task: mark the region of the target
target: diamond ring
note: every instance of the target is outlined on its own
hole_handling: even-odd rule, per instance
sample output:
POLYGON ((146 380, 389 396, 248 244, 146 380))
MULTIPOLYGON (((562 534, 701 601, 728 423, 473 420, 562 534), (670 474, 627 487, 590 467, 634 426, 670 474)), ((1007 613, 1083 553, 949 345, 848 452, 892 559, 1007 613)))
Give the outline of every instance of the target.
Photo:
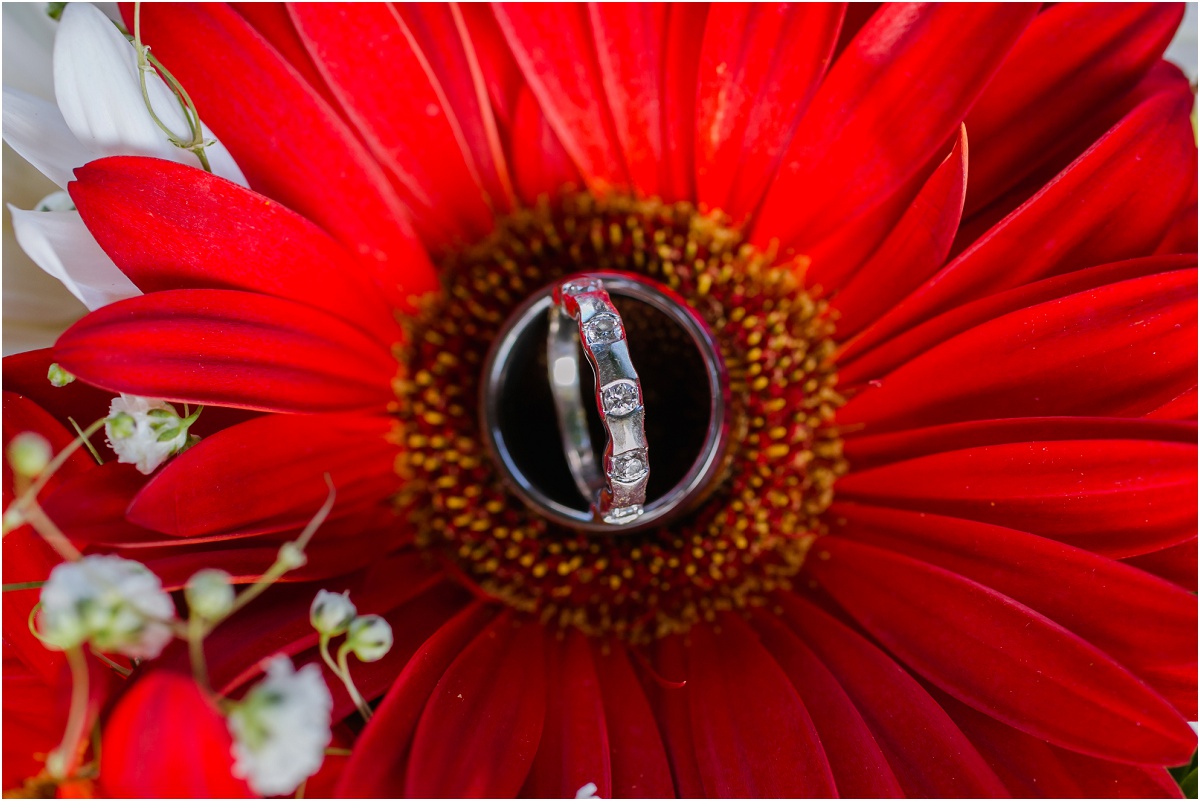
POLYGON ((618 534, 658 525, 692 508, 716 486, 723 471, 729 438, 728 381, 721 352, 705 320, 677 294, 651 279, 631 273, 593 272, 566 277, 534 293, 501 327, 485 361, 481 383, 480 420, 485 442, 501 476, 519 499, 554 523, 586 532, 618 534), (583 358, 590 362, 595 391, 584 393, 583 358), (655 443, 654 472, 650 460, 650 440, 655 443), (646 371, 639 376, 634 360, 646 371))
POLYGON ((577 487, 590 500, 596 517, 612 525, 627 525, 643 514, 649 471, 649 455, 645 432, 645 413, 638 375, 631 360, 623 322, 600 278, 583 276, 563 282, 554 288, 547 340, 548 375, 568 464, 577 487), (595 375, 595 399, 608 440, 600 466, 592 445, 586 413, 583 406, 578 354, 580 343, 595 375))

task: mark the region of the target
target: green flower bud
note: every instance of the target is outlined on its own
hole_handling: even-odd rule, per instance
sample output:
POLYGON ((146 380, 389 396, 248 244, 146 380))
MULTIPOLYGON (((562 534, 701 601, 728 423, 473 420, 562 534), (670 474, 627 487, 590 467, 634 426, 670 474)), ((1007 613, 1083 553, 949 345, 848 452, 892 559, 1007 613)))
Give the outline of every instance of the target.
POLYGON ((47 376, 48 380, 54 387, 62 387, 75 381, 76 377, 56 363, 52 363, 49 368, 47 376))
POLYGON ((51 445, 46 438, 34 432, 28 431, 16 435, 10 442, 7 449, 7 458, 14 472, 27 478, 33 478, 41 474, 47 467, 53 456, 51 445))

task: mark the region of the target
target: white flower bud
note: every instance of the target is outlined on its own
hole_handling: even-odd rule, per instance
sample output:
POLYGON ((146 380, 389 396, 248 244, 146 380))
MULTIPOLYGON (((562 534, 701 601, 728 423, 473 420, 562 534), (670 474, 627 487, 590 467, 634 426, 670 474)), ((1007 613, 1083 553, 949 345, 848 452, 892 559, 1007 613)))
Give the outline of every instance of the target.
POLYGON ((33 478, 39 475, 45 470, 52 458, 53 454, 49 441, 41 435, 31 431, 26 431, 14 436, 7 447, 7 458, 14 472, 27 478, 33 478))
POLYGON ((295 542, 285 542, 280 548, 277 558, 287 570, 292 570, 304 566, 307 562, 307 557, 302 548, 298 546, 295 542))
POLYGON ((68 193, 64 191, 56 191, 45 197, 34 207, 34 211, 45 212, 76 211, 76 206, 68 193))
POLYGON ((202 569, 190 577, 185 588, 185 596, 190 611, 205 620, 216 620, 224 616, 232 608, 235 598, 235 592, 231 582, 231 575, 225 571, 217 569, 202 569))
POLYGON ((140 473, 149 475, 171 456, 180 452, 193 443, 187 431, 196 416, 181 419, 173 406, 163 401, 125 394, 112 401, 105 427, 109 443, 121 463, 134 464, 140 473))
POLYGON ((361 662, 374 662, 386 655, 393 645, 393 633, 391 627, 384 618, 377 615, 368 615, 355 618, 350 624, 347 633, 346 644, 361 662))
POLYGON ((55 567, 42 589, 39 628, 43 640, 49 647, 64 650, 89 642, 99 651, 120 653, 133 658, 156 658, 173 637, 169 622, 174 616, 174 606, 158 577, 138 562, 111 555, 90 555, 74 562, 66 562, 55 567))
POLYGON ((47 377, 50 383, 56 387, 62 387, 67 385, 76 380, 75 376, 61 367, 58 363, 53 363, 49 366, 47 377))
POLYGON ((286 656, 278 655, 266 663, 266 678, 250 690, 228 716, 228 728, 233 737, 234 774, 246 780, 254 791, 264 796, 290 795, 301 782, 316 772, 323 762, 325 749, 331 741, 332 698, 317 665, 309 664, 297 672, 286 656))
POLYGON ((356 607, 348 596, 348 591, 344 593, 333 593, 322 589, 318 591, 312 603, 310 611, 310 618, 312 625, 319 633, 329 636, 335 636, 345 633, 357 614, 356 607))
POLYGON ((574 797, 577 799, 597 799, 601 797, 597 795, 598 787, 594 782, 588 782, 579 789, 574 797))

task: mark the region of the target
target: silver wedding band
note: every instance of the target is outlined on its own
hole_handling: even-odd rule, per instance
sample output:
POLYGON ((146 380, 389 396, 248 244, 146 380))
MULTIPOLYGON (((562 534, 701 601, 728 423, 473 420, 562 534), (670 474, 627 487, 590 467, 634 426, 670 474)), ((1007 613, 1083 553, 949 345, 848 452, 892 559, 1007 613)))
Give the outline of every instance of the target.
POLYGON ((592 502, 593 516, 610 525, 628 525, 643 514, 649 473, 649 451, 645 434, 641 384, 629 354, 623 321, 599 277, 583 276, 557 285, 553 291, 547 340, 548 374, 567 461, 577 487, 592 502), (595 376, 595 399, 608 440, 601 460, 593 449, 583 402, 578 354, 580 343, 595 376))
MULTIPOLYGON (((486 443, 511 489, 530 507, 556 523, 588 532, 621 533, 661 524, 704 499, 721 474, 729 438, 727 378, 721 352, 707 324, 680 296, 656 282, 628 273, 596 272, 571 276, 539 291, 514 312, 499 332, 485 362, 481 390, 481 419, 486 443), (611 297, 630 298, 653 308, 685 333, 702 358, 704 374, 696 377, 695 391, 708 393, 708 423, 692 466, 675 485, 659 497, 647 499, 651 450, 645 434, 645 409, 641 382, 634 365, 640 344, 627 341, 624 323, 611 297), (541 320, 549 321, 545 344, 546 370, 564 456, 580 500, 577 506, 554 497, 522 468, 513 452, 530 442, 521 424, 503 423, 502 407, 513 401, 510 378, 517 370, 514 362, 529 358, 529 340, 541 320), (594 448, 585 405, 580 350, 591 365, 595 388, 592 396, 608 439, 600 453, 594 448)), ((669 416, 672 409, 651 410, 669 416)))

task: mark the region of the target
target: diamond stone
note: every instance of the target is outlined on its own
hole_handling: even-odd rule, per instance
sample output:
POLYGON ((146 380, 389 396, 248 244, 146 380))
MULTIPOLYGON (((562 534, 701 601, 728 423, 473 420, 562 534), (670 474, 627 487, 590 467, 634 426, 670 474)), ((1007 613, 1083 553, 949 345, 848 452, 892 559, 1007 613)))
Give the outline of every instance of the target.
POLYGON ((626 452, 614 457, 612 461, 612 479, 627 483, 633 482, 645 476, 648 472, 645 450, 626 452))
POLYGON ((638 407, 638 394, 636 388, 632 383, 622 382, 605 387, 602 391, 602 404, 606 414, 620 416, 627 415, 638 407))
POLYGON ((599 344, 610 343, 620 339, 622 333, 619 319, 616 315, 608 313, 602 313, 594 316, 584 324, 584 334, 589 344, 599 344))
POLYGON ((571 281, 561 286, 561 290, 564 294, 575 295, 596 291, 600 286, 598 282, 594 280, 571 281))

